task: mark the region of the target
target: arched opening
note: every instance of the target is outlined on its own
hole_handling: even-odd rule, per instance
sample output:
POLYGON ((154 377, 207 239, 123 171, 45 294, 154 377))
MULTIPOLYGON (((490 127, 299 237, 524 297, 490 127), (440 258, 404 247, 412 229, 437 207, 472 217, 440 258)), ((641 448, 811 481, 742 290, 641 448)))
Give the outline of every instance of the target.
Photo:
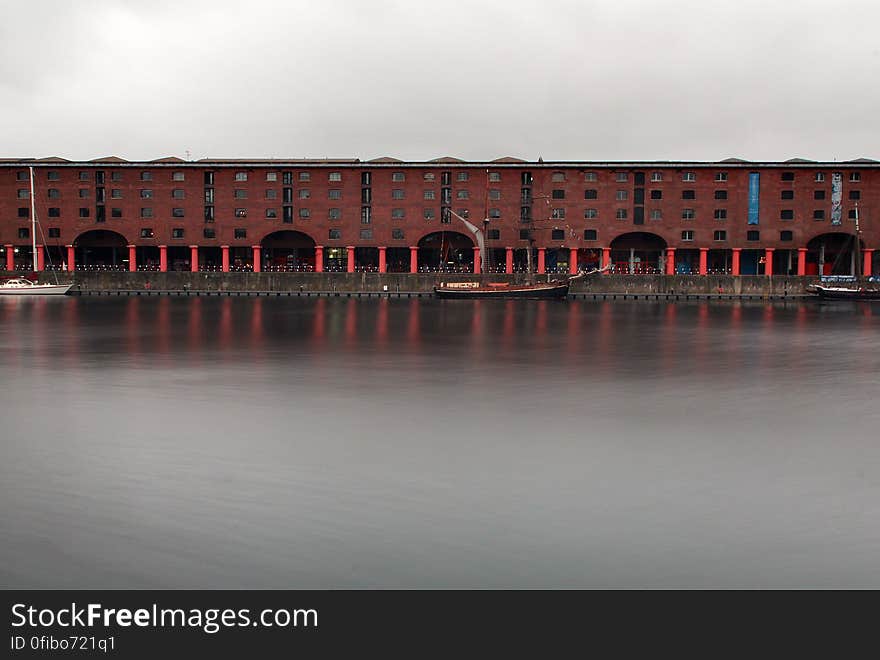
POLYGON ((269 272, 292 271, 315 271, 315 241, 307 234, 296 231, 286 230, 269 233, 261 242, 263 265, 263 270, 269 272))
MULTIPOLYGON (((839 232, 819 234, 807 243, 806 275, 856 275, 862 263, 860 256, 854 248, 855 242, 855 235, 839 232)), ((864 244, 860 242, 860 249, 864 249, 864 244)))
POLYGON ((418 272, 473 272, 473 249, 474 245, 470 238, 461 233, 449 231, 441 231, 431 233, 423 237, 418 243, 418 272))
POLYGON ((665 252, 667 244, 663 238, 655 234, 644 232, 631 232, 620 235, 611 242, 611 261, 613 265, 613 271, 617 273, 642 274, 651 274, 662 273, 664 268, 665 252))
POLYGON ((79 235, 74 242, 76 270, 128 270, 128 242, 125 237, 115 231, 103 230, 89 230, 79 235))

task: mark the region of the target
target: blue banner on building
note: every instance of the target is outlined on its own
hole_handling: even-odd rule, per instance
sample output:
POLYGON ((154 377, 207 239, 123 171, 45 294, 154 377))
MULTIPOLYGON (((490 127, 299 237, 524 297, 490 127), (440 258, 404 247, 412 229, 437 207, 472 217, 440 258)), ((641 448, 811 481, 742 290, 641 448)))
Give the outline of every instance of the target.
POLYGON ((842 175, 840 172, 832 173, 831 196, 831 225, 842 225, 842 175))
POLYGON ((748 209, 748 224, 753 225, 759 224, 759 207, 760 185, 760 173, 756 172, 752 172, 749 176, 748 209))

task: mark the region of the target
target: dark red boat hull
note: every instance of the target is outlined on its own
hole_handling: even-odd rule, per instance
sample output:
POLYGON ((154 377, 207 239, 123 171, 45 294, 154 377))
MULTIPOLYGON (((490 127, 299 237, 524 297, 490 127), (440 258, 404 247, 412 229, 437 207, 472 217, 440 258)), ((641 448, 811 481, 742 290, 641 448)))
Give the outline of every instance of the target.
POLYGON ((559 299, 567 297, 570 286, 568 282, 526 286, 490 287, 459 288, 439 286, 434 288, 436 297, 443 299, 559 299))

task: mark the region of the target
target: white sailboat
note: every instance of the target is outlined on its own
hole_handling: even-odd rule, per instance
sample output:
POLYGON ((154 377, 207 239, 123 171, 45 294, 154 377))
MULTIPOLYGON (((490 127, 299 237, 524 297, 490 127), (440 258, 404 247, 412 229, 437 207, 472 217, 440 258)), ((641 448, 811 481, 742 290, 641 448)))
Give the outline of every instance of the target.
MULTIPOLYGON (((41 284, 22 277, 10 279, 0 285, 0 296, 7 295, 63 295, 67 293, 73 284, 58 284, 56 274, 56 284, 41 284)), ((35 270, 38 263, 36 236, 37 225, 36 220, 34 174, 33 167, 29 167, 31 212, 32 227, 31 229, 33 262, 35 270)))

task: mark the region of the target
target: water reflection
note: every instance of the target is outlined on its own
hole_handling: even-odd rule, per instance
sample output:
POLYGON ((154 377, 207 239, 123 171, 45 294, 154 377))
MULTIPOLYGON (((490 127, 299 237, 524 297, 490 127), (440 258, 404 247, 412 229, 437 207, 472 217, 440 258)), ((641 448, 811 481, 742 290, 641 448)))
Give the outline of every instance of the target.
POLYGON ((878 307, 861 304, 656 303, 593 301, 476 302, 421 299, 151 298, 0 299, 0 376, 5 384, 0 471, 0 582, 4 586, 158 587, 563 586, 880 586, 880 450, 877 446, 878 307))

